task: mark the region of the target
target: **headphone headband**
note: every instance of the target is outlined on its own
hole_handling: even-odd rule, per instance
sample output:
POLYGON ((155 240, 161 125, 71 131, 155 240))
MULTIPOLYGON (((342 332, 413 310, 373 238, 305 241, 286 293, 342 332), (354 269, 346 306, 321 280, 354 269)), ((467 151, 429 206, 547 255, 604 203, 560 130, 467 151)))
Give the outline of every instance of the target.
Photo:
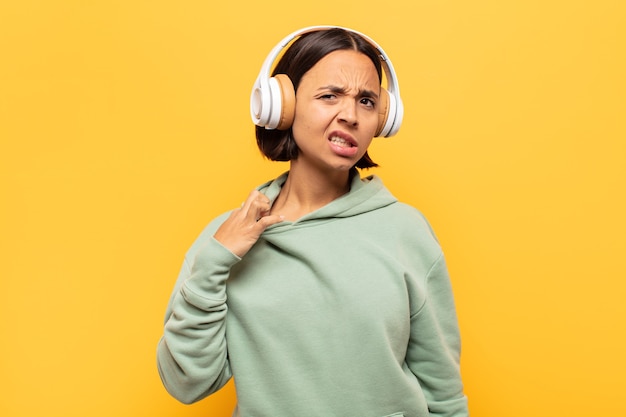
POLYGON ((353 33, 361 37, 369 43, 378 51, 381 64, 387 80, 387 90, 390 96, 388 116, 378 136, 393 136, 399 129, 403 115, 403 105, 400 97, 397 79, 393 65, 385 52, 373 39, 358 31, 338 26, 326 26, 309 26, 296 31, 283 38, 270 52, 264 61, 253 87, 250 106, 251 116, 254 124, 269 129, 274 129, 279 125, 281 109, 275 107, 280 107, 280 97, 272 97, 271 91, 278 88, 275 79, 271 77, 272 65, 283 49, 289 45, 294 39, 305 34, 321 30, 340 29, 353 33))

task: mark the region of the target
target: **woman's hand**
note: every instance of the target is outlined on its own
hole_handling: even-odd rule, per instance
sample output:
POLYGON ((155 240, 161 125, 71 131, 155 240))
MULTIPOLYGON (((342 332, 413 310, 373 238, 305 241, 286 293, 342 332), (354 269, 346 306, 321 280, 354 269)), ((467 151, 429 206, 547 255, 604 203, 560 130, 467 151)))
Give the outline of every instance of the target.
POLYGON ((257 190, 253 190, 249 195, 246 201, 242 204, 241 208, 235 209, 228 218, 218 229, 214 235, 215 239, 237 256, 242 257, 247 253, 256 242, 264 230, 271 225, 281 222, 284 218, 283 216, 270 214, 270 200, 263 194, 257 190))

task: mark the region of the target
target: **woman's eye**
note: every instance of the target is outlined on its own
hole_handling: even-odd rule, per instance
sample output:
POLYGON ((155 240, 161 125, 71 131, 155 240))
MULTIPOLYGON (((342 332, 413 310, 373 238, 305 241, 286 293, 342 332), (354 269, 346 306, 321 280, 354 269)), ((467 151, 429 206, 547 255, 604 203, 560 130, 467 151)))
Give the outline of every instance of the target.
POLYGON ((373 107, 375 106, 375 102, 371 99, 367 98, 363 98, 362 100, 361 98, 361 103, 367 106, 368 107, 373 107))

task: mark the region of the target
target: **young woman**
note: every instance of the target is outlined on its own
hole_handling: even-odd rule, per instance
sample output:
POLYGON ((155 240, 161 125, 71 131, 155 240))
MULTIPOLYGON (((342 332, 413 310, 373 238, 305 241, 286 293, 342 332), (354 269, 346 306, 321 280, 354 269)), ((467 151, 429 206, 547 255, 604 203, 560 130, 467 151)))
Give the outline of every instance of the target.
POLYGON ((374 136, 392 135, 398 128, 403 113, 392 65, 378 44, 358 32, 338 27, 313 27, 292 34, 274 49, 264 66, 267 73, 273 60, 292 38, 297 38, 287 49, 269 78, 261 72, 252 94, 251 107, 259 148, 271 160, 290 161, 290 171, 252 191, 242 206, 213 220, 189 249, 166 312, 164 334, 158 346, 158 368, 164 384, 171 394, 184 403, 193 403, 220 389, 234 376, 238 402, 235 417, 299 417, 468 416, 459 369, 460 340, 449 278, 440 246, 424 217, 415 209, 396 200, 376 176, 361 177, 357 169, 376 166, 366 151, 374 136), (383 69, 391 86, 389 92, 381 87, 383 69))

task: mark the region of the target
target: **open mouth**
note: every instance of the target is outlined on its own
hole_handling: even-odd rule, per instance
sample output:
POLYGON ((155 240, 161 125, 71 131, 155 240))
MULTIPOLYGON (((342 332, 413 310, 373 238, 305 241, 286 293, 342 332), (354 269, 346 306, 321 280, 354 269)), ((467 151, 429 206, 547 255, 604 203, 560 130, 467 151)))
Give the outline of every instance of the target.
POLYGON ((340 147, 348 148, 356 146, 355 144, 348 140, 344 138, 335 135, 330 137, 329 141, 333 144, 340 147))

